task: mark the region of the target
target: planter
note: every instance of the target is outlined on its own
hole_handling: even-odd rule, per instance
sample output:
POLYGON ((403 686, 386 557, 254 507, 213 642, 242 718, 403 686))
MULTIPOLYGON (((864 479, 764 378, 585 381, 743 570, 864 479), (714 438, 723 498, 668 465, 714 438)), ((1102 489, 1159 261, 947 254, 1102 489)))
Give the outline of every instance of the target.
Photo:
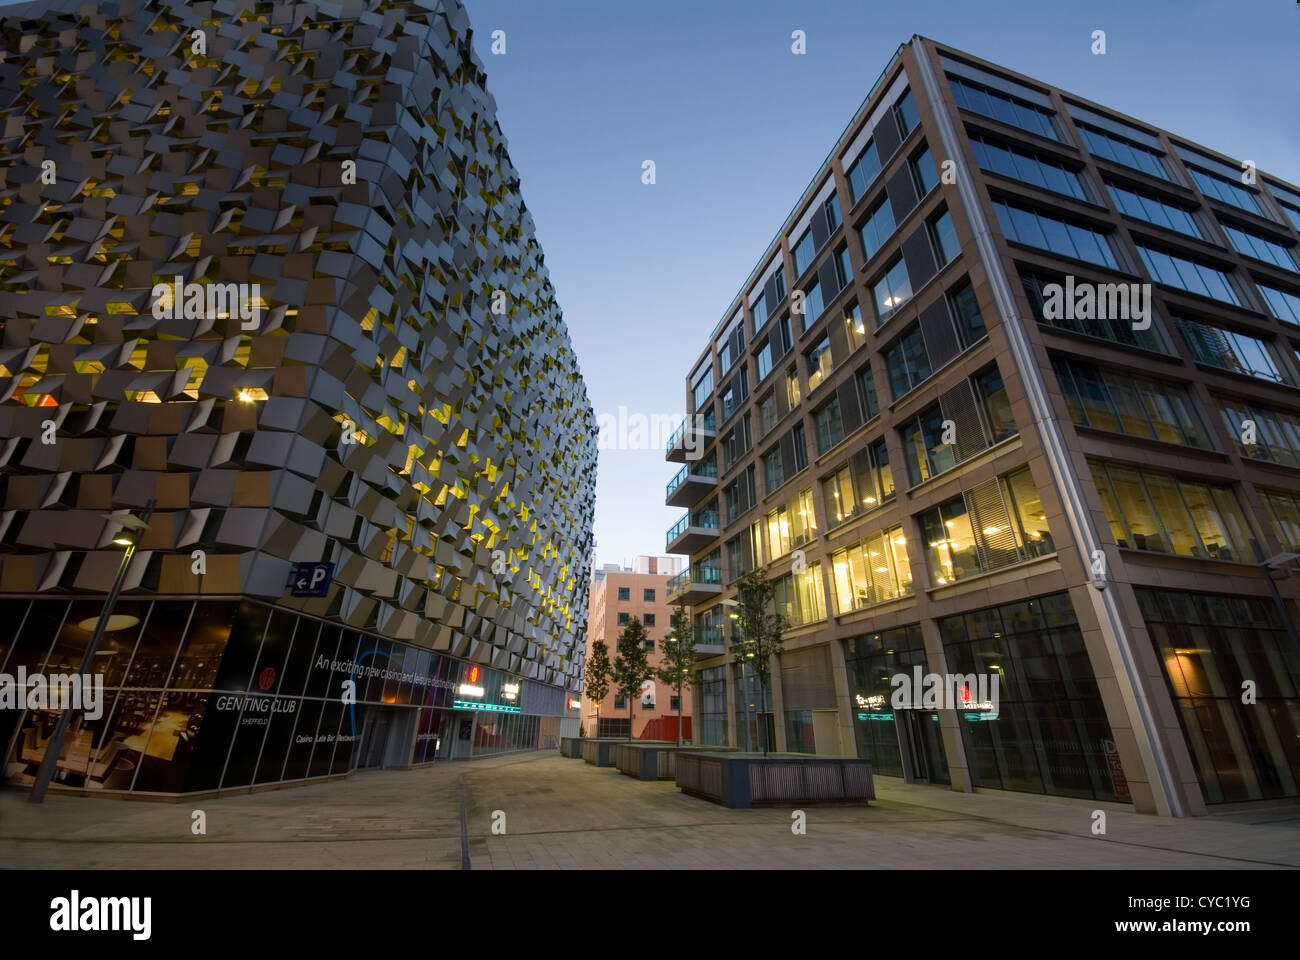
POLYGON ((616 766, 617 751, 621 748, 635 748, 639 746, 671 746, 675 748, 675 744, 657 741, 629 740, 622 738, 597 740, 587 739, 582 741, 582 758, 587 762, 601 767, 616 766))
POLYGON ((731 808, 744 809, 761 804, 867 803, 875 798, 870 760, 783 754, 763 755, 682 750, 675 757, 676 784, 684 792, 731 808))
POLYGON ((611 752, 613 747, 625 741, 619 740, 582 739, 581 744, 581 756, 584 761, 600 767, 607 767, 612 765, 612 759, 611 752))
POLYGON ((620 772, 641 780, 674 780, 676 775, 676 756, 686 750, 704 752, 733 751, 728 747, 679 747, 674 743, 635 741, 616 745, 612 756, 613 764, 620 772))
POLYGON ((578 738, 562 737, 560 741, 560 755, 564 757, 578 759, 582 758, 581 748, 584 741, 582 738, 578 738))

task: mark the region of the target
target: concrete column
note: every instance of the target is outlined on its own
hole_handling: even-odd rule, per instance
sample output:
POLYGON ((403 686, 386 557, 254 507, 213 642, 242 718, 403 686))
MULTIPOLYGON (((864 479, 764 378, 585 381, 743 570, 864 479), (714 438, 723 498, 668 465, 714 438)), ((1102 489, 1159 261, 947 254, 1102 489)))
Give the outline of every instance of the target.
MULTIPOLYGON (((958 792, 974 792, 973 778, 969 768, 956 710, 942 709, 937 711, 947 762, 951 788, 958 792)), ((924 618, 921 622, 923 640, 929 672, 944 675, 948 672, 942 641, 937 621, 924 618)), ((914 696, 919 695, 919 691, 914 691, 914 696)))
POLYGON ((834 682, 837 713, 837 724, 839 732, 839 756, 848 757, 858 757, 855 720, 856 706, 849 682, 846 659, 842 640, 832 640, 828 643, 833 684, 834 682))

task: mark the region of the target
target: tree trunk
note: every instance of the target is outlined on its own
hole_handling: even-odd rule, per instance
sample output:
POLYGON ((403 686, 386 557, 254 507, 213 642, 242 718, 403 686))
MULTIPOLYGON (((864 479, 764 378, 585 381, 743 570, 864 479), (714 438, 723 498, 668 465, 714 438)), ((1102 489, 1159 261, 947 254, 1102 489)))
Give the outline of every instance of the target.
POLYGON ((634 697, 628 697, 629 719, 629 729, 628 740, 633 739, 634 713, 634 697))
POLYGON ((682 685, 680 679, 677 687, 678 709, 677 746, 681 747, 683 742, 682 733, 682 685))
POLYGON ((760 688, 759 709, 757 714, 761 729, 761 741, 763 745, 763 754, 765 758, 768 754, 768 734, 767 725, 761 720, 766 714, 766 686, 760 673, 759 680, 760 688))

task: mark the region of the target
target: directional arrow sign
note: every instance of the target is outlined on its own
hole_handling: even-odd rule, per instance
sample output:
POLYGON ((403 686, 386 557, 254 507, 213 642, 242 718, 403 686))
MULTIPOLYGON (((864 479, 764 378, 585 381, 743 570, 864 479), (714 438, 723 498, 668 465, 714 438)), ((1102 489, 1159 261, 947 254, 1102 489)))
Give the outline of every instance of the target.
POLYGON ((335 565, 331 562, 320 562, 318 563, 300 563, 295 565, 291 590, 291 597, 316 598, 325 598, 332 579, 335 565))

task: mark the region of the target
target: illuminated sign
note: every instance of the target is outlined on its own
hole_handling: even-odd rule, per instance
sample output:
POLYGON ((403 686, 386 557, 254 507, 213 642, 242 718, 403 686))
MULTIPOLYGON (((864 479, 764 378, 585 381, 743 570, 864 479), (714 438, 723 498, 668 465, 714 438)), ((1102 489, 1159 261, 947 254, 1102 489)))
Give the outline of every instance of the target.
POLYGON ((482 697, 486 694, 484 687, 479 685, 480 667, 476 665, 468 665, 464 670, 462 682, 457 689, 457 693, 462 696, 475 697, 482 697))
POLYGON ((962 694, 962 707, 965 719, 969 721, 975 721, 994 720, 998 718, 997 704, 990 700, 984 700, 978 701, 974 700, 970 692, 969 685, 963 685, 962 694))
POLYGON ((518 697, 520 686, 518 683, 505 683, 503 686, 503 698, 509 701, 515 701, 518 697))
POLYGON ((856 714, 858 720, 867 721, 873 720, 878 721, 894 721, 893 712, 885 710, 885 697, 881 695, 866 696, 860 693, 855 695, 855 700, 859 709, 871 712, 861 712, 856 714))
POLYGON ((457 700, 453 700, 453 707, 457 709, 478 710, 483 711, 509 713, 520 713, 520 708, 515 705, 498 704, 457 700))
POLYGON ((572 697, 570 697, 567 702, 569 710, 573 710, 580 709, 580 700, 572 697))

